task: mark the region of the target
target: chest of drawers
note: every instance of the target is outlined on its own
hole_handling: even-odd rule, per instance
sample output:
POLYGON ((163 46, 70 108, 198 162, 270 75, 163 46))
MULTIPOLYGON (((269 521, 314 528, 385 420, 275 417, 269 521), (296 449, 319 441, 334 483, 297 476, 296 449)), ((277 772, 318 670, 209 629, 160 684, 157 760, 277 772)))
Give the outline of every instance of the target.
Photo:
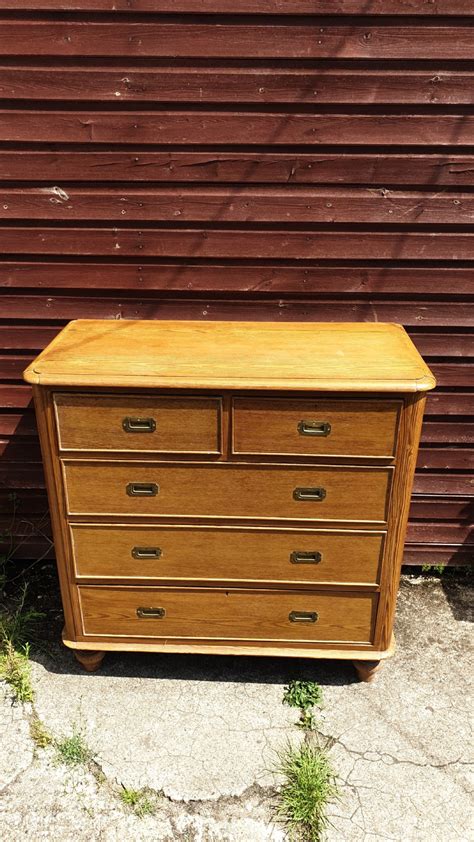
POLYGON ((426 391, 434 387, 434 378, 402 328, 396 325, 357 324, 81 321, 71 322, 24 373, 33 389, 46 478, 65 619, 63 639, 86 669, 97 669, 106 650, 273 655, 352 659, 361 678, 369 681, 382 659, 393 653, 393 623, 401 559, 426 391))

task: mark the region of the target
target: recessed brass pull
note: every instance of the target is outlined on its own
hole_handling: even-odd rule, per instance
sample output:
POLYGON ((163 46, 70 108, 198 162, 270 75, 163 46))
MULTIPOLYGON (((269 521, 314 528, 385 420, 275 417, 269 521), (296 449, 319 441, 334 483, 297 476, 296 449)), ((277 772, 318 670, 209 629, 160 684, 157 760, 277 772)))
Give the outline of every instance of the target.
POLYGON ((300 435, 327 437, 331 431, 331 425, 329 422, 321 421, 309 421, 301 420, 298 424, 297 428, 300 435))
POLYGON ((306 501, 321 501, 325 499, 326 495, 326 490, 321 487, 309 487, 311 488, 303 487, 304 488, 299 487, 294 489, 293 496, 295 500, 306 501))
POLYGON ((145 619, 148 618, 160 619, 165 617, 166 612, 164 608, 160 607, 138 607, 136 613, 137 617, 145 619))
POLYGON ((137 483, 132 482, 127 484, 126 491, 129 496, 156 496, 159 491, 159 486, 155 483, 137 483))
POLYGON ((159 559, 162 554, 161 548, 147 547, 140 547, 136 546, 132 548, 131 553, 132 557, 136 559, 159 559))
POLYGON ((290 559, 291 563, 296 564, 316 564, 322 561, 322 555, 320 551, 306 552, 295 551, 290 554, 290 559))
POLYGON ((150 433, 156 431, 156 423, 154 419, 150 417, 146 418, 134 417, 125 417, 122 422, 122 426, 125 432, 132 433, 150 433))
POLYGON ((314 623, 318 620, 318 616, 317 612, 291 611, 289 614, 289 618, 290 622, 314 623))

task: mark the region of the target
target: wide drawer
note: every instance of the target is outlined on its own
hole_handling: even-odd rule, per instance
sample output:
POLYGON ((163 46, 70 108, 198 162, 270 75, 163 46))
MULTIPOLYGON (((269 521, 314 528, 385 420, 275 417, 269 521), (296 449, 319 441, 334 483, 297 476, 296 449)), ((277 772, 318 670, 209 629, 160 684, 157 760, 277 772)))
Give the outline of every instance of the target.
POLYGON ((196 517, 219 517, 340 520, 385 522, 392 468, 373 468, 310 466, 216 464, 204 465, 185 465, 150 463, 110 463, 64 460, 68 513, 73 514, 153 515, 196 517))
POLYGON ((121 396, 56 393, 54 398, 60 450, 113 451, 128 451, 162 453, 216 454, 220 452, 220 418, 221 402, 218 398, 121 396))
POLYGON ((356 642, 371 643, 377 601, 377 594, 339 594, 318 592, 286 591, 158 588, 119 588, 91 586, 81 586, 79 590, 84 634, 141 638, 189 638, 231 640, 267 640, 356 642))
POLYGON ((233 402, 233 453, 238 454, 258 454, 287 455, 392 457, 394 453, 398 415, 401 401, 376 400, 272 399, 235 398, 233 402))
POLYGON ((384 536, 375 532, 281 529, 273 530, 239 527, 161 526, 75 524, 70 527, 76 576, 120 579, 130 578, 245 581, 327 582, 377 584, 384 536))

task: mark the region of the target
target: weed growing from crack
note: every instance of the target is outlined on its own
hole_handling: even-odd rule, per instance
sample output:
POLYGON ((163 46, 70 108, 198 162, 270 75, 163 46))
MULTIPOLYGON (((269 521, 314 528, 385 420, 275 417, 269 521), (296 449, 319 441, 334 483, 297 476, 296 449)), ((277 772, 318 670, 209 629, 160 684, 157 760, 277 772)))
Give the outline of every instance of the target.
POLYGON ((24 585, 16 606, 12 609, 1 608, 0 617, 0 678, 9 684, 15 700, 22 703, 34 701, 34 692, 31 681, 31 672, 29 660, 29 639, 34 636, 34 631, 37 623, 44 615, 32 608, 26 609, 25 602, 28 586, 24 585))
POLYGON ((30 735, 35 744, 39 748, 45 748, 53 744, 53 737, 48 731, 46 727, 36 714, 33 715, 30 720, 30 735))
POLYGON ((28 702, 32 702, 34 698, 34 692, 31 681, 31 669, 29 659, 29 645, 25 644, 21 649, 16 649, 10 640, 6 640, 1 643, 0 658, 0 679, 2 679, 9 685, 15 700, 23 703, 28 702))
POLYGON ((320 842, 322 835, 328 824, 326 809, 328 802, 336 798, 338 794, 335 776, 325 750, 310 740, 305 739, 299 747, 288 744, 285 750, 278 755, 279 761, 276 771, 284 777, 284 781, 279 792, 279 801, 276 811, 276 818, 286 826, 289 839, 301 842, 320 842))
POLYGON ((146 788, 137 790, 132 788, 127 788, 122 783, 122 788, 119 794, 121 801, 132 810, 134 814, 141 818, 147 815, 152 815, 156 812, 157 806, 157 798, 156 793, 146 788))
POLYGON ((94 756, 93 752, 86 743, 83 732, 73 725, 73 731, 71 735, 55 741, 54 745, 57 753, 58 759, 69 766, 85 765, 91 762, 94 756))
POLYGON ((300 709, 300 719, 297 725, 306 730, 314 730, 316 726, 315 716, 311 709, 316 706, 321 708, 323 702, 322 689, 318 683, 310 681, 306 681, 292 680, 285 689, 283 700, 284 703, 292 707, 296 707, 300 709))

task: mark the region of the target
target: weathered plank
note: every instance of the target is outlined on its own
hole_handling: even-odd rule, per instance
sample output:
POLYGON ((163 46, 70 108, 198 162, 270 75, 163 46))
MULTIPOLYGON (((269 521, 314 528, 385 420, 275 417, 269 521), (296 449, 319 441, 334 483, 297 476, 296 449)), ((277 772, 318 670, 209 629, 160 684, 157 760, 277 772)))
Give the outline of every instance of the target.
POLYGON ((0 189, 0 219, 71 220, 174 222, 206 222, 211 219, 220 222, 332 223, 383 224, 468 224, 474 222, 474 194, 458 192, 426 192, 404 191, 385 188, 366 188, 248 187, 244 189, 239 185, 234 188, 224 187, 161 187, 131 189, 127 187, 89 188, 56 186, 0 189))
POLYGON ((2 9, 46 11, 92 11, 131 12, 218 14, 229 13, 233 14, 324 15, 377 15, 474 16, 471 0, 368 0, 298 0, 292 0, 291 4, 286 0, 178 0, 98 0, 2 0, 2 9))
POLYGON ((436 324, 474 324, 474 315, 464 303, 439 303, 428 301, 405 302, 376 300, 341 300, 337 298, 317 300, 295 301, 286 299, 259 301, 233 299, 229 300, 180 298, 176 299, 157 296, 150 298, 70 296, 29 295, 5 295, 2 300, 4 317, 10 319, 56 319, 67 320, 75 318, 176 319, 196 319, 306 321, 371 321, 394 322, 407 325, 425 323, 429 326, 436 324))
MULTIPOLYGON (((409 331, 412 340, 421 354, 428 357, 432 356, 441 357, 446 356, 453 357, 474 357, 474 334, 468 332, 442 333, 444 332, 434 333, 428 332, 418 333, 413 330, 409 331)), ((449 286, 447 287, 451 291, 453 287, 449 286)))
POLYGON ((436 391, 429 393, 427 400, 426 409, 427 416, 434 415, 474 415, 474 392, 443 392, 438 389, 436 391))
POLYGON ((469 233, 397 231, 393 233, 361 230, 317 230, 295 231, 287 229, 260 231, 253 229, 173 229, 83 228, 59 227, 55 228, 1 227, 0 232, 0 249, 5 253, 81 255, 147 256, 201 258, 240 258, 243 254, 247 258, 286 259, 344 259, 363 260, 367 258, 389 260, 445 260, 472 259, 474 255, 474 234, 469 233))
POLYGON ((474 497, 474 476, 464 473, 457 474, 453 472, 447 473, 424 472, 419 470, 415 475, 414 484, 414 494, 423 496, 432 495, 438 496, 443 495, 470 498, 474 497))
POLYGON ((296 144, 301 145, 330 144, 335 146, 356 145, 382 145, 390 147, 435 145, 439 146, 474 145, 474 116, 470 114, 415 114, 371 113, 367 114, 331 113, 261 113, 253 111, 162 111, 110 112, 61 110, 53 111, 0 109, 0 134, 5 141, 21 141, 142 144, 216 145, 220 144, 269 145, 276 146, 296 144))
POLYGON ((470 499, 456 498, 414 497, 410 507, 410 520, 441 521, 446 520, 466 522, 471 522, 474 518, 474 499, 470 499))
POLYGON ((189 22, 184 18, 177 22, 128 22, 88 21, 85 27, 83 21, 15 20, 6 19, 1 26, 0 55, 17 57, 19 44, 25 44, 28 56, 75 56, 99 57, 108 56, 190 58, 250 58, 311 59, 334 57, 352 59, 471 59, 474 52, 474 32, 471 26, 443 24, 384 25, 371 19, 364 25, 327 22, 323 20, 288 25, 235 23, 189 22))
POLYGON ((457 444, 472 445, 474 441, 474 422, 453 421, 434 422, 426 421, 423 426, 421 440, 422 443, 436 443, 457 444))
POLYGON ((374 184, 382 187, 398 185, 451 186, 474 186, 474 154, 398 154, 392 151, 383 154, 307 152, 303 153, 220 151, 205 152, 145 151, 137 148, 130 151, 60 151, 0 150, 0 180, 20 180, 49 181, 51 186, 60 184, 61 180, 106 182, 110 181, 151 182, 220 182, 290 184, 374 184))
POLYGON ((440 470, 464 470, 474 471, 474 448, 446 447, 441 448, 435 447, 421 447, 418 454, 417 467, 421 469, 440 470))
MULTIPOLYGON (((136 263, 114 263, 19 261, 0 261, 0 287, 18 288, 83 289, 126 289, 141 292, 148 290, 171 290, 189 293, 203 292, 215 295, 226 293, 291 294, 298 295, 336 293, 340 294, 403 293, 426 295, 445 295, 448 288, 451 296, 474 294, 474 269, 458 269, 453 266, 434 269, 423 267, 395 268, 389 265, 383 267, 321 266, 250 265, 210 264, 187 265, 176 262, 136 263)), ((474 356, 474 334, 435 334, 412 335, 421 353, 439 356, 474 356)))
POLYGON ((212 103, 262 103, 439 104, 472 104, 474 77, 470 72, 438 70, 358 70, 314 68, 309 69, 251 68, 193 68, 170 67, 149 69, 124 66, 120 68, 25 67, 7 65, 0 68, 0 97, 7 99, 112 101, 212 103))
POLYGON ((410 566, 431 566, 435 565, 454 566, 463 566, 472 565, 474 559, 474 555, 472 547, 465 547, 462 545, 437 545, 432 543, 420 544, 407 543, 405 547, 403 559, 403 564, 410 566))

